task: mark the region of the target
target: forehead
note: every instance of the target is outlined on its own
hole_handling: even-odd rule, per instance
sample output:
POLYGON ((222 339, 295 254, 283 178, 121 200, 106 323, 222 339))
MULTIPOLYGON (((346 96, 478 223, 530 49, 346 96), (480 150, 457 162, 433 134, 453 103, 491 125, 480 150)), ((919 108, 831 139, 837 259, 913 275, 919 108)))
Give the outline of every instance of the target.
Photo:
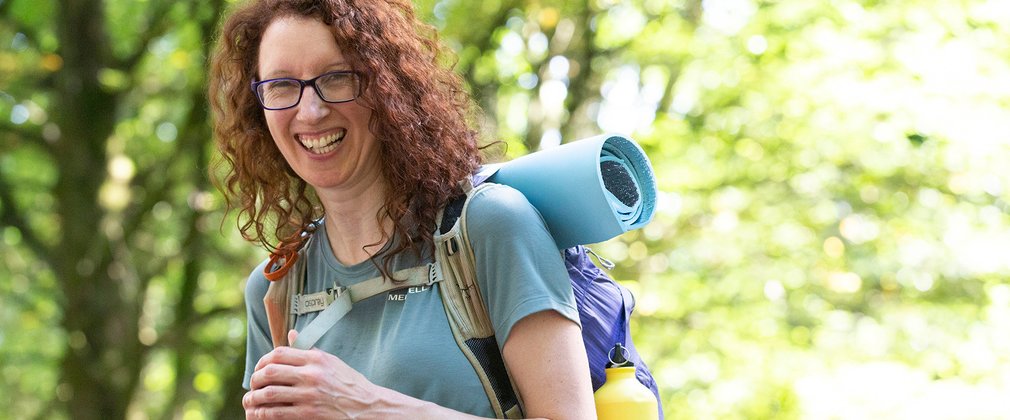
POLYGON ((346 66, 346 61, 330 27, 314 18, 288 16, 274 19, 264 31, 258 50, 258 72, 261 78, 282 77, 313 77, 317 74, 337 67, 346 66))

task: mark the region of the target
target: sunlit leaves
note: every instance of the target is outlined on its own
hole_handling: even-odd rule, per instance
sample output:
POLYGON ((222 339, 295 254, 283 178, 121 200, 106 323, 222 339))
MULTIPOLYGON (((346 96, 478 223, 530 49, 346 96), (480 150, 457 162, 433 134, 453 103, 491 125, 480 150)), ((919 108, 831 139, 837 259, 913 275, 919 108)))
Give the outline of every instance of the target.
MULTIPOLYGON (((964 24, 977 8, 994 8, 990 3, 959 9, 946 3, 938 13, 931 2, 891 5, 703 1, 704 16, 695 26, 680 15, 655 16, 643 23, 656 4, 638 10, 633 3, 603 4, 595 22, 597 48, 624 45, 623 62, 594 60, 595 73, 619 75, 623 65, 636 73, 633 77, 610 76, 600 95, 626 108, 673 82, 649 127, 625 125, 620 130, 635 131, 655 164, 663 197, 655 223, 661 235, 625 235, 619 242, 600 245, 603 253, 623 262, 617 278, 639 280, 642 348, 659 348, 658 377, 668 379, 674 407, 702 417, 744 412, 779 418, 793 410, 811 413, 809 392, 803 405, 790 382, 803 371, 778 375, 776 404, 719 398, 742 381, 762 381, 728 355, 719 356, 723 367, 715 376, 693 355, 701 349, 687 345, 692 330, 704 335, 728 328, 743 337, 756 330, 761 338, 723 346, 727 350, 764 352, 790 348, 795 354, 888 357, 891 347, 842 345, 834 338, 893 336, 893 347, 905 340, 887 320, 898 298, 937 303, 957 301, 959 296, 980 296, 976 276, 1007 271, 999 252, 1006 229, 1005 179, 986 159, 1005 155, 1006 145, 990 124, 1006 120, 1005 81, 969 76, 1005 74, 1005 47, 988 42, 999 29, 964 24), (666 358, 684 354, 683 363, 708 373, 701 382, 678 380, 666 358), (686 320, 689 330, 669 330, 650 319, 686 320), (676 350, 657 340, 659 336, 675 337, 676 350), (616 93, 631 95, 626 103, 607 96, 616 93), (756 326, 741 321, 740 316, 762 319, 756 326), (728 304, 740 307, 738 312, 714 310, 728 304), (955 39, 935 36, 945 31, 958 34, 955 39), (922 51, 918 63, 905 51, 922 51), (717 327, 703 319, 720 319, 717 327), (691 277, 671 273, 698 273, 691 277)), ((511 132, 534 127, 537 109, 524 124, 519 91, 499 90, 499 112, 511 132)), ((937 306, 937 311, 967 322, 975 316, 958 308, 937 306)), ((606 105, 595 114, 602 130, 612 127, 606 105)), ((961 324, 947 322, 947 331, 955 335, 961 324)))

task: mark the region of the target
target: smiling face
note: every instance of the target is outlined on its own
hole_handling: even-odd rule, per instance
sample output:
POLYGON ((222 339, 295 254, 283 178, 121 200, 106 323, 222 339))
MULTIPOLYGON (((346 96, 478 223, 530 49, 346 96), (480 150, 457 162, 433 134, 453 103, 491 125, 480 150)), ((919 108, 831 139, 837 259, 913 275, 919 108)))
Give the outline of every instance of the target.
MULTIPOLYGON (((338 191, 361 191, 360 186, 372 183, 381 177, 381 170, 378 141, 368 128, 371 110, 362 106, 358 100, 336 104, 324 102, 312 87, 306 86, 303 90, 301 100, 295 107, 283 110, 264 110, 265 119, 274 142, 288 163, 299 176, 320 193, 327 190, 338 191)), ((258 75, 260 80, 286 77, 307 80, 328 72, 340 70, 353 70, 345 59, 329 28, 318 20, 301 17, 284 17, 274 20, 265 30, 259 48, 258 75)))

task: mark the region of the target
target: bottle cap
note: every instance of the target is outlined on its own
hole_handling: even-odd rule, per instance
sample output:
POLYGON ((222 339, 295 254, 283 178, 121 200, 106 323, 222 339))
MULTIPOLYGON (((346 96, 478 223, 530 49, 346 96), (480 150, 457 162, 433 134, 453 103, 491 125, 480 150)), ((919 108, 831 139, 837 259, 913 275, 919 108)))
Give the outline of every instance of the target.
POLYGON ((634 363, 627 359, 626 355, 627 351, 620 343, 616 343, 613 349, 608 354, 609 363, 606 366, 606 368, 617 367, 635 367, 634 363))

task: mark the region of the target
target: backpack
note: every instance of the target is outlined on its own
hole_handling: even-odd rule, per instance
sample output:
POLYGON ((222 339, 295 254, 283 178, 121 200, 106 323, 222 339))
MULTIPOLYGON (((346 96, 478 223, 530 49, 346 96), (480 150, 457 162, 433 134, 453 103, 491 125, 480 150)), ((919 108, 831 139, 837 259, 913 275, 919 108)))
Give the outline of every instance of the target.
MULTIPOLYGON (((484 182, 487 177, 478 175, 462 183, 465 194, 454 199, 440 212, 434 237, 435 253, 433 263, 394 272, 393 277, 407 280, 391 282, 380 276, 351 286, 305 296, 299 293, 305 277, 305 264, 300 255, 308 246, 303 245, 297 254, 285 257, 273 255, 264 272, 271 281, 265 300, 273 345, 286 345, 286 331, 293 327, 295 316, 307 312, 308 303, 321 299, 327 306, 316 319, 301 331, 293 346, 307 350, 352 307, 353 303, 381 293, 409 287, 442 283, 438 289, 456 342, 477 373, 497 418, 520 418, 524 415, 522 401, 507 373, 487 310, 476 283, 475 260, 465 227, 466 212, 470 196, 491 184, 484 182)), ((571 282, 579 313, 594 392, 605 382, 605 370, 615 344, 620 343, 626 350, 625 358, 634 363, 638 380, 652 391, 660 402, 658 388, 648 368, 636 350, 630 336, 629 322, 635 301, 629 290, 614 281, 594 264, 589 255, 596 255, 588 248, 578 245, 561 251, 571 282)), ((306 229, 306 244, 312 240, 313 226, 306 229)), ((609 261, 596 256, 607 269, 613 266, 609 261)), ((662 404, 658 404, 659 418, 663 419, 662 404)))
MULTIPOLYGON (((618 342, 626 349, 625 358, 635 364, 637 380, 650 389, 657 399, 659 419, 663 419, 662 406, 657 385, 651 373, 635 348, 631 338, 629 322, 635 303, 632 293, 608 276, 593 263, 589 255, 595 256, 605 268, 613 268, 613 263, 600 257, 582 244, 561 251, 573 290, 582 326, 582 335, 588 358, 592 385, 595 392, 606 380, 605 369, 611 359, 611 351, 618 342)), ((478 316, 488 325, 484 331, 467 335, 464 329, 453 325, 454 336, 460 330, 457 342, 463 341, 460 347, 473 364, 486 388, 490 382, 492 391, 488 393, 494 407, 501 407, 503 414, 496 413, 499 417, 518 418, 522 416, 521 401, 505 371, 487 313, 475 282, 474 256, 465 231, 466 208, 469 198, 488 185, 479 175, 473 181, 478 185, 467 189, 468 182, 463 184, 467 194, 452 202, 443 210, 435 240, 435 259, 443 264, 442 271, 449 283, 441 285, 439 289, 447 291, 443 296, 443 302, 450 311, 444 295, 470 293, 469 300, 479 305, 478 316), (488 359, 496 359, 496 363, 473 363, 473 359, 482 359, 481 353, 488 359), (454 275, 445 275, 451 267, 454 275), (476 354, 472 359, 468 351, 476 354), (520 410, 513 414, 511 410, 520 410)), ((454 320, 450 323, 466 324, 466 320, 454 320)))

